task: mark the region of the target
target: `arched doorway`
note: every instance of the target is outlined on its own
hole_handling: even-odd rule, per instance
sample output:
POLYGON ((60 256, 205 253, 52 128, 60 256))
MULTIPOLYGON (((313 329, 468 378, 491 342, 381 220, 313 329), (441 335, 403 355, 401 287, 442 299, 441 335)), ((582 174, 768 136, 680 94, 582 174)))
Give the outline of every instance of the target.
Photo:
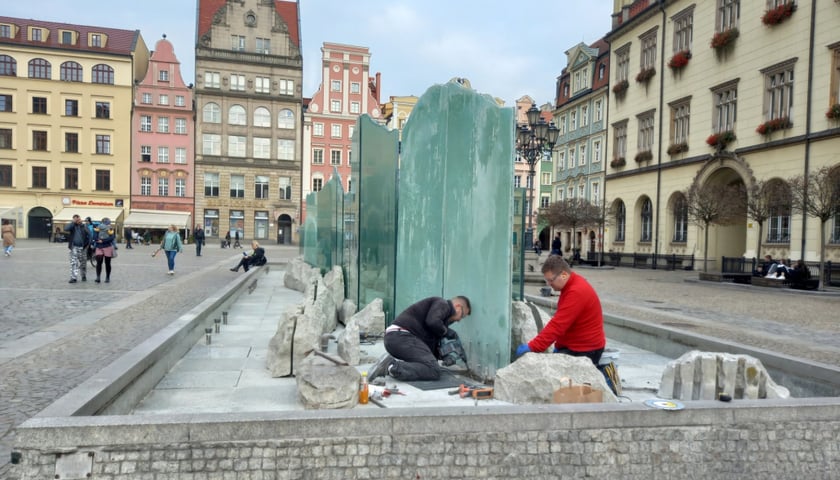
POLYGON ((52 227, 52 215, 50 211, 43 207, 34 207, 27 213, 27 238, 49 238, 52 227))
MULTIPOLYGON (((725 163, 717 168, 706 171, 704 175, 698 177, 697 181, 713 186, 735 188, 743 198, 726 208, 737 210, 731 212, 736 219, 724 225, 710 225, 708 239, 708 260, 714 260, 723 257, 742 257, 746 250, 747 228, 746 195, 745 181, 737 169, 725 163)), ((704 236, 701 228, 698 232, 698 245, 703 242, 704 236)), ((709 262, 709 268, 721 268, 714 262, 709 262)))
POLYGON ((292 220, 290 216, 286 214, 281 214, 277 219, 277 244, 292 244, 292 220))
POLYGON ((588 252, 589 252, 594 256, 596 255, 598 251, 596 241, 596 235, 595 231, 590 231, 589 234, 589 243, 588 252))

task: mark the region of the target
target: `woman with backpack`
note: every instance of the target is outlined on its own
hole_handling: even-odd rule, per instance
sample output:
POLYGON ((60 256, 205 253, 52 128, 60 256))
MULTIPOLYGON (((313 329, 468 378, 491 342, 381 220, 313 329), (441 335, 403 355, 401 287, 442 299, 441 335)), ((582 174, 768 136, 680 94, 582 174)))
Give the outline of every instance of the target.
POLYGON ((106 275, 105 283, 109 283, 112 270, 111 264, 111 260, 115 255, 115 241, 116 241, 114 229, 109 218, 105 216, 102 220, 99 225, 93 228, 94 233, 92 245, 95 249, 94 254, 96 261, 96 276, 95 283, 100 283, 103 262, 104 262, 106 275))

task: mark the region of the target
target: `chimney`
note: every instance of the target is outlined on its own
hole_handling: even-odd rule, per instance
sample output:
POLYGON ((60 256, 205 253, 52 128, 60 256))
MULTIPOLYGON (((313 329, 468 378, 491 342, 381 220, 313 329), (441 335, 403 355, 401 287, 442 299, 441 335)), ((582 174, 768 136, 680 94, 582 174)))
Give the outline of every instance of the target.
POLYGON ((381 99, 380 101, 381 93, 381 73, 377 72, 375 76, 376 80, 376 97, 375 97, 378 104, 381 105, 381 99))

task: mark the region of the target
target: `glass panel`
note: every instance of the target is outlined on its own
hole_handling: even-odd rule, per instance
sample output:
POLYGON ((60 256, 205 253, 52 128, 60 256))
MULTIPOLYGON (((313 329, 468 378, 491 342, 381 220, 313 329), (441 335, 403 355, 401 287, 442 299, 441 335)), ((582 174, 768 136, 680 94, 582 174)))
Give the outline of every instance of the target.
POLYGON ((525 241, 523 241, 526 229, 527 206, 528 190, 524 188, 516 188, 513 192, 513 218, 511 239, 512 255, 512 298, 515 300, 524 300, 524 273, 525 241))
POLYGON ((320 191, 307 195, 306 219, 304 223, 304 237, 301 243, 304 251, 304 260, 310 265, 318 267, 322 274, 329 272, 336 265, 343 266, 343 208, 344 194, 340 175, 335 168, 332 176, 320 191))

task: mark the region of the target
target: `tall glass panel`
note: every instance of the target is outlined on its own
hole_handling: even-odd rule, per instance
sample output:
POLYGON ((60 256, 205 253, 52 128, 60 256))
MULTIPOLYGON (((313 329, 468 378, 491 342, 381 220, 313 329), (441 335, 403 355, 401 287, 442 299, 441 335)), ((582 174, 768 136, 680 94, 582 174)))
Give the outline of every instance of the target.
POLYGON ((318 226, 317 218, 318 214, 317 207, 317 198, 318 192, 311 192, 306 197, 306 215, 301 234, 302 236, 300 242, 301 248, 305 262, 311 266, 318 266, 317 235, 318 226))
POLYGON ((501 107, 490 97, 453 82, 432 87, 419 99, 403 131, 403 152, 400 164, 395 311, 399 313, 411 304, 425 297, 467 295, 472 303, 472 315, 455 326, 467 350, 473 372, 481 376, 494 377, 496 369, 509 364, 510 334, 512 200, 514 118, 512 109, 501 107))
POLYGON ((512 253, 512 291, 514 300, 524 300, 524 282, 525 268, 524 264, 525 250, 525 244, 524 237, 526 229, 526 223, 527 211, 526 204, 528 196, 527 189, 523 188, 515 188, 513 198, 513 217, 511 239, 512 253))
POLYGON ((317 192, 317 247, 318 253, 316 266, 320 268, 322 274, 328 272, 336 265, 343 266, 343 237, 344 215, 343 209, 344 195, 340 174, 334 169, 333 174, 321 191, 317 192))

